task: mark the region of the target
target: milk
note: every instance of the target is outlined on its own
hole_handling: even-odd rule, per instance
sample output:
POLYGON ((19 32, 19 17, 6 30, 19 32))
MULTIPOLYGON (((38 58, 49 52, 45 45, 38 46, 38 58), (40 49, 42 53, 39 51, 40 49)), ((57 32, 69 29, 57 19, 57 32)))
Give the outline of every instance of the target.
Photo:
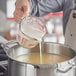
POLYGON ((40 51, 40 62, 42 65, 42 48, 41 50, 42 46, 42 43, 41 45, 42 41, 42 37, 40 41, 39 39, 39 43, 40 51))

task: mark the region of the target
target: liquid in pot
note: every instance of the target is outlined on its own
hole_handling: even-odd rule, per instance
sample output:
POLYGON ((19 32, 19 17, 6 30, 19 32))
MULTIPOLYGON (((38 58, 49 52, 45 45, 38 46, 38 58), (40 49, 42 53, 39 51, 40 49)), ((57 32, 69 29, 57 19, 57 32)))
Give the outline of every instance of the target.
POLYGON ((54 54, 44 53, 42 55, 42 63, 40 61, 40 53, 30 53, 32 54, 27 54, 19 56, 16 57, 16 60, 21 62, 34 64, 54 64, 60 62, 66 61, 70 59, 71 58, 66 56, 54 54))

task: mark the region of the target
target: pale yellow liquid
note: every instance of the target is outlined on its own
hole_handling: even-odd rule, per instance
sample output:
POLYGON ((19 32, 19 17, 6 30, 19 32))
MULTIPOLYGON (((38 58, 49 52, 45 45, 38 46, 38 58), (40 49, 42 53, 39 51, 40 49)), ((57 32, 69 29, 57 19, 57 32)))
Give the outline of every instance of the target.
POLYGON ((41 62, 40 57, 40 53, 32 53, 30 54, 24 55, 16 57, 16 60, 26 63, 37 64, 51 64, 62 62, 70 59, 71 58, 66 56, 54 54, 43 53, 42 56, 42 63, 41 62))

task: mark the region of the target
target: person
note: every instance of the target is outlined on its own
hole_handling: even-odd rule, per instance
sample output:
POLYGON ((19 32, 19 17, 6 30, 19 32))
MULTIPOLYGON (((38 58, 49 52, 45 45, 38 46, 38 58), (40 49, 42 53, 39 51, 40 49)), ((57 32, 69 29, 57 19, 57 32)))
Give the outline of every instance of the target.
POLYGON ((54 12, 52 13, 56 12, 63 11, 63 29, 65 34, 66 25, 71 11, 74 7, 73 6, 73 0, 28 0, 30 1, 26 0, 17 0, 16 3, 16 7, 14 13, 14 17, 16 22, 20 22, 21 19, 23 15, 27 15, 26 16, 30 13, 31 15, 42 16, 43 16, 51 12, 54 12), (24 9, 22 12, 22 7, 24 9))
MULTIPOLYGON (((68 20, 69 22, 71 21, 69 21, 69 17, 70 17, 70 15, 73 9, 76 9, 75 3, 76 3, 76 0, 18 0, 16 1, 16 7, 14 12, 14 17, 16 22, 18 22, 19 23, 24 16, 28 16, 28 15, 34 15, 39 17, 40 16, 41 17, 49 13, 51 13, 51 12, 54 13, 54 12, 60 12, 60 11, 63 11, 63 33, 65 36, 68 36, 65 33, 66 32, 66 26, 67 26, 67 24, 70 25, 68 24, 68 20)), ((67 37, 65 37, 66 38, 65 40, 67 40, 68 42, 72 41, 72 44, 70 45, 69 43, 68 44, 69 44, 69 46, 71 46, 72 49, 72 45, 76 45, 74 44, 75 43, 75 41, 74 42, 72 40, 74 40, 75 38, 73 38, 73 39, 69 37, 67 38, 67 37), (69 40, 68 38, 72 39, 72 40, 69 40)), ((74 46, 74 48, 73 49, 76 50, 76 47, 74 46)), ((76 21, 75 22, 76 22, 76 21)), ((73 30, 73 29, 72 29, 73 30)), ((75 37, 75 36, 74 36, 75 37)))
POLYGON ((69 46, 76 51, 76 41, 75 43, 76 38, 76 34, 75 27, 76 29, 75 23, 76 25, 76 21, 73 17, 72 19, 73 11, 74 10, 76 9, 76 5, 74 4, 76 4, 76 0, 17 0, 16 3, 16 7, 14 13, 14 15, 15 21, 19 23, 24 16, 28 16, 30 13, 30 15, 34 15, 39 17, 40 16, 41 17, 47 14, 53 12, 51 13, 63 11, 63 33, 65 37, 65 44, 69 46), (73 25, 74 22, 74 27, 73 25))

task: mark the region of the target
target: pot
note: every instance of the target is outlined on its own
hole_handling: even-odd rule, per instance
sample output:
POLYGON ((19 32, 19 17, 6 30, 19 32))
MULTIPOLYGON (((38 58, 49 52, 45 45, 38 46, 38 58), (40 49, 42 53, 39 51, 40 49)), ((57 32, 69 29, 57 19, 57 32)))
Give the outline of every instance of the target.
POLYGON ((37 46, 34 48, 30 49, 24 48, 19 45, 17 41, 11 41, 9 42, 4 44, 3 42, 2 45, 2 46, 7 54, 8 58, 8 76, 62 76, 59 74, 63 73, 63 74, 67 73, 69 72, 70 75, 71 76, 71 74, 73 71, 72 69, 75 67, 75 62, 74 64, 75 56, 75 51, 70 48, 65 46, 66 45, 59 44, 48 42, 43 43, 42 50, 45 52, 55 54, 62 55, 70 57, 70 59, 66 61, 62 62, 60 62, 53 64, 33 64, 21 62, 15 59, 17 57, 15 56, 20 56, 20 55, 32 53, 40 51, 39 50, 39 46, 37 46), (72 71, 72 72, 71 72, 68 71, 72 71))

